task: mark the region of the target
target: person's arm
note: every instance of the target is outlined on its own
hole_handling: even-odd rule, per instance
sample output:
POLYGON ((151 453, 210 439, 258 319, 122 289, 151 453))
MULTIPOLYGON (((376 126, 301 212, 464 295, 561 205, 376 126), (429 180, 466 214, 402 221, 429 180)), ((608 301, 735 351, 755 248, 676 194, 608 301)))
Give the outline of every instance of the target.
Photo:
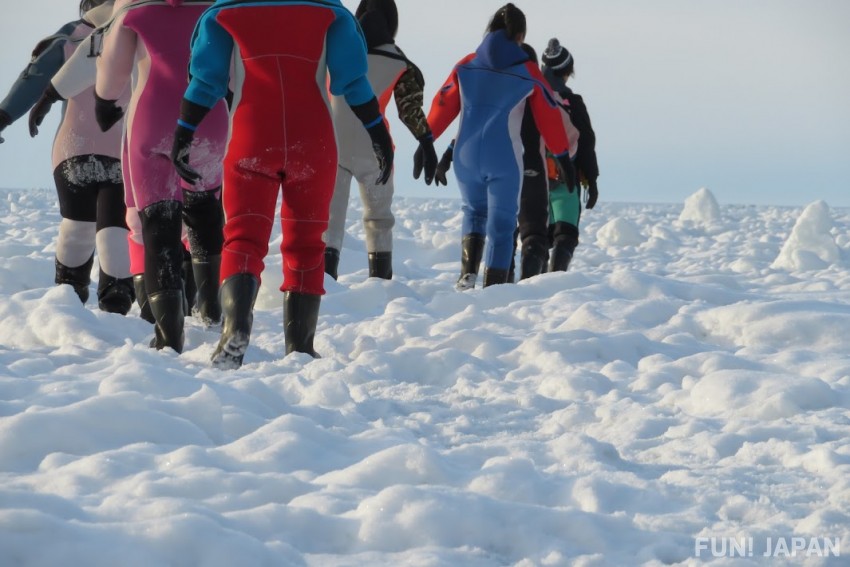
MULTIPOLYGON (((118 100, 125 92, 129 84, 134 67, 138 41, 138 37, 135 31, 123 24, 127 11, 122 11, 112 23, 104 34, 101 52, 96 59, 96 80, 95 91, 97 96, 105 100, 118 100)), ((116 5, 116 9, 120 8, 120 2, 116 5)))
POLYGON ((539 130, 546 146, 553 155, 557 162, 568 190, 572 193, 577 187, 577 182, 575 170, 570 157, 570 144, 561 112, 567 112, 557 102, 546 84, 542 74, 539 69, 533 62, 528 62, 526 66, 534 83, 532 93, 528 98, 528 102, 539 130))
POLYGON ((34 51, 30 62, 20 75, 5 98, 0 104, 0 112, 6 115, 10 123, 15 122, 28 112, 33 105, 37 102, 48 86, 52 77, 62 66, 65 60, 64 48, 68 38, 68 34, 59 33, 40 42, 34 51))
MULTIPOLYGON (((428 116, 428 122, 435 140, 443 133, 459 114, 461 109, 460 92, 460 86, 458 81, 457 68, 457 64, 434 98, 428 116)), ((472 59, 475 55, 469 55, 458 63, 458 66, 472 59)))
POLYGON ((92 35, 80 42, 74 52, 65 62, 52 78, 50 82, 59 96, 66 100, 78 95, 95 84, 97 73, 97 58, 92 53, 92 35))
POLYGON ((394 86, 393 92, 400 120, 417 140, 432 133, 429 126, 423 109, 424 97, 424 81, 419 80, 421 76, 412 66, 408 65, 407 69, 403 72, 394 86))
POLYGON ((195 131, 208 113, 229 91, 231 64, 234 47, 233 38, 216 20, 217 11, 207 11, 201 18, 196 26, 191 45, 191 56, 189 68, 190 81, 181 104, 180 114, 175 131, 171 157, 179 176, 188 183, 195 184, 202 176, 189 165, 189 155, 195 131))
POLYGON ((394 158, 393 144, 378 102, 367 76, 368 67, 366 43, 361 31, 354 18, 349 12, 337 12, 337 18, 331 25, 327 35, 327 64, 330 76, 329 88, 332 95, 343 96, 354 113, 362 123, 370 137, 376 157, 379 163, 380 172, 377 184, 381 185, 386 183, 391 175, 394 158))
POLYGON ((393 91, 400 119, 419 142, 419 146, 414 155, 414 163, 413 176, 417 180, 424 171, 424 179, 427 185, 431 184, 435 177, 438 161, 432 134, 422 107, 424 98, 424 78, 415 66, 408 62, 407 68, 399 78, 394 86, 393 91))
POLYGON ((344 14, 337 12, 337 18, 331 25, 327 35, 327 64, 330 77, 329 89, 333 96, 343 96, 349 106, 359 106, 369 101, 376 96, 367 78, 368 66, 366 43, 361 31, 353 17, 349 14, 344 14))
POLYGON ((580 133, 580 141, 575 161, 580 174, 584 176, 588 181, 595 181, 599 175, 599 171, 596 153, 595 151, 596 139, 595 135, 586 106, 581 96, 574 94, 569 97, 571 112, 571 117, 573 121, 580 133))
POLYGON ((127 10, 119 11, 122 6, 130 2, 120 0, 114 7, 118 15, 103 35, 103 45, 96 64, 97 70, 94 96, 95 100, 95 117, 102 131, 106 132, 122 119, 124 112, 116 103, 128 87, 134 67, 138 38, 136 32, 123 24, 127 10))
POLYGON ((557 157, 568 153, 570 148, 569 141, 563 122, 561 114, 562 110, 547 87, 542 74, 533 62, 529 62, 525 66, 531 73, 534 84, 532 93, 528 98, 528 102, 534 117, 535 122, 549 151, 557 157))

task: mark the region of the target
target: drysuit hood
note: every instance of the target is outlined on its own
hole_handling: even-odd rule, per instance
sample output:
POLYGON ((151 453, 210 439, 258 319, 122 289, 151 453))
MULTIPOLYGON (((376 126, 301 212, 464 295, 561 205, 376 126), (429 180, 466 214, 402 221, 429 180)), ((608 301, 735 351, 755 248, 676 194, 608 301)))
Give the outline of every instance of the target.
POLYGON ((87 22, 95 27, 99 27, 108 22, 112 16, 114 1, 112 0, 108 0, 86 11, 83 15, 83 20, 87 22))
POLYGON ((393 43, 398 27, 398 12, 394 0, 362 0, 355 14, 364 33, 368 48, 386 44, 393 43))
POLYGON ((504 69, 524 62, 529 61, 529 57, 519 44, 509 39, 505 30, 498 30, 493 32, 488 33, 476 51, 476 57, 484 65, 497 69, 504 69))

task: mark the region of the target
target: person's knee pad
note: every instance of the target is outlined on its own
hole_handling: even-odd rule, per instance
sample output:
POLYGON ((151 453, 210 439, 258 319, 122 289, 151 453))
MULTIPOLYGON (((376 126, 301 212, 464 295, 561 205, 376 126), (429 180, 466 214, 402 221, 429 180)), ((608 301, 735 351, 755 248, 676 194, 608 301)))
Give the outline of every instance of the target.
POLYGON ((96 222, 76 221, 65 218, 60 222, 56 253, 56 259, 62 264, 69 267, 79 267, 88 261, 95 249, 96 222))
POLYGON ((118 279, 127 278, 131 276, 128 237, 128 229, 119 227, 108 227, 98 231, 96 235, 96 245, 100 267, 104 273, 118 279))

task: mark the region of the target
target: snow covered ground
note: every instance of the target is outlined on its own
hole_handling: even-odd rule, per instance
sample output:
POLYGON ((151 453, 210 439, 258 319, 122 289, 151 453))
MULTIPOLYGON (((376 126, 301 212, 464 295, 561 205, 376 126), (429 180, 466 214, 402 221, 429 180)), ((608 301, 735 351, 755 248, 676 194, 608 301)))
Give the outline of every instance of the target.
POLYGON ((359 205, 354 198, 338 283, 328 280, 316 344, 322 360, 299 355, 283 358, 279 254, 270 256, 245 367, 220 373, 207 364, 219 332, 187 319, 187 349, 182 355, 147 348, 153 330, 133 312, 125 318, 80 305, 70 286, 53 287, 53 244, 60 215, 51 191, 0 191, 0 564, 4 566, 414 566, 849 565, 850 551, 850 213, 817 201, 804 209, 718 205, 706 189, 679 205, 602 204, 585 215, 581 245, 570 272, 466 293, 452 290, 459 267, 459 203, 435 189, 435 198, 398 200, 394 281, 367 280, 359 205), (804 540, 807 548, 790 557, 790 543, 804 540))

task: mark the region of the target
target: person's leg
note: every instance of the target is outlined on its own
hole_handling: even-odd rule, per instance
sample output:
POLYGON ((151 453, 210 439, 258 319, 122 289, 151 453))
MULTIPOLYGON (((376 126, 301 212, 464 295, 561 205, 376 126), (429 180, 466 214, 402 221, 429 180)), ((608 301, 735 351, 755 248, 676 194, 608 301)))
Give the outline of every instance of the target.
POLYGON ((517 224, 517 217, 519 205, 520 182, 519 173, 506 172, 501 176, 490 180, 487 187, 487 226, 486 233, 488 242, 484 252, 485 270, 484 286, 507 282, 513 248, 514 235, 517 224))
POLYGON ((338 266, 345 233, 345 226, 350 195, 350 187, 353 175, 351 171, 340 166, 338 167, 332 200, 330 205, 328 227, 323 237, 326 245, 324 271, 334 279, 338 279, 338 266))
POLYGON ((183 246, 181 241, 182 221, 182 202, 175 200, 157 201, 145 207, 141 213, 142 229, 145 248, 145 285, 149 303, 155 322, 155 339, 151 346, 159 349, 170 347, 178 352, 182 352, 184 341, 184 294, 181 267, 183 256, 183 246))
POLYGON ((525 158, 525 167, 518 219, 519 233, 521 245, 521 260, 520 279, 526 279, 544 272, 548 245, 549 204, 548 183, 544 162, 538 154, 525 158))
POLYGON ((124 188, 124 197, 126 208, 125 222, 129 230, 128 240, 130 271, 132 275, 135 297, 140 310, 140 317, 151 323, 155 322, 151 312, 144 283, 144 246, 141 221, 136 203, 134 183, 131 173, 129 147, 126 136, 122 143, 122 156, 121 163, 124 188))
POLYGON ((136 300, 140 310, 140 317, 151 323, 155 322, 151 312, 144 280, 145 264, 144 258, 145 252, 142 230, 142 223, 139 210, 134 206, 127 206, 126 220, 129 230, 128 241, 130 257, 130 267, 136 300))
POLYGON ((487 189, 485 184, 471 175, 462 167, 456 167, 456 174, 461 191, 463 217, 462 224, 461 272, 455 288, 461 291, 474 288, 477 278, 485 246, 485 236, 487 224, 487 189))
POLYGON ((84 304, 88 300, 90 279, 95 243, 97 212, 97 187, 86 166, 87 156, 69 158, 54 169, 54 175, 61 218, 56 246, 55 269, 55 284, 70 284, 84 304))
POLYGON ((98 287, 98 305, 104 311, 126 315, 132 305, 135 296, 130 266, 129 243, 129 230, 126 222, 127 210, 120 161, 113 158, 94 156, 105 172, 105 180, 99 184, 97 198, 96 245, 100 268, 98 287))
POLYGON ((392 279, 392 231, 395 221, 392 211, 392 202, 394 193, 393 173, 385 185, 377 185, 375 181, 380 173, 377 169, 372 167, 370 171, 358 172, 359 189, 364 208, 363 219, 366 236, 366 244, 369 266, 369 277, 376 277, 384 279, 392 279))
POLYGON ((289 176, 284 184, 280 215, 282 232, 281 252, 283 259, 284 282, 281 288, 284 293, 284 330, 287 354, 294 352, 306 353, 314 357, 319 357, 313 346, 318 320, 321 298, 324 293, 324 243, 321 236, 327 228, 327 220, 334 187, 335 170, 331 166, 336 160, 336 156, 323 156, 325 164, 308 154, 301 158, 308 161, 302 164, 294 159, 289 168, 295 171, 306 170, 314 172, 311 176, 289 176))
POLYGON ((244 168, 240 159, 229 156, 225 162, 222 202, 225 216, 224 242, 222 251, 220 297, 222 312, 222 332, 220 340, 212 356, 212 365, 221 369, 234 369, 241 366, 250 341, 253 319, 253 309, 259 287, 275 216, 275 207, 282 180, 269 170, 262 173, 244 168))
POLYGON ((567 271, 579 241, 578 239, 579 233, 578 226, 581 210, 580 191, 569 192, 565 185, 561 184, 553 189, 550 193, 550 199, 552 215, 552 231, 553 244, 549 267, 549 271, 567 271))
POLYGON ((195 304, 197 314, 205 324, 219 323, 221 316, 221 309, 218 296, 219 288, 221 255, 224 241, 223 232, 224 214, 220 198, 221 192, 220 187, 212 190, 200 191, 183 190, 183 220, 187 231, 191 255, 189 271, 193 274, 197 296, 195 304))

